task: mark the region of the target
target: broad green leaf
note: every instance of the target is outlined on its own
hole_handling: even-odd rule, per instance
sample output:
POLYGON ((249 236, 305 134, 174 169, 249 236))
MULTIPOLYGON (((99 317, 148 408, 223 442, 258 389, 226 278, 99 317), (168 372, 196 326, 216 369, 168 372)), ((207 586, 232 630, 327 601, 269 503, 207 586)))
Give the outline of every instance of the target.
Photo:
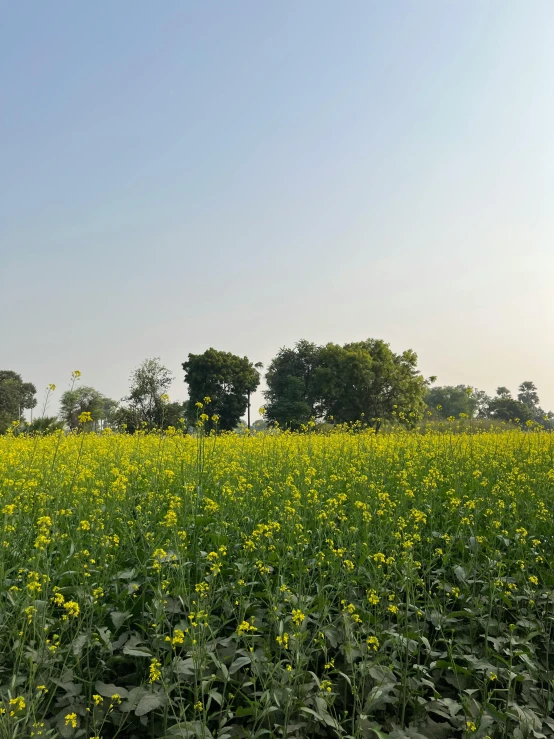
POLYGON ((178 737, 181 739, 213 739, 212 733, 201 722, 197 721, 192 722, 186 721, 169 727, 166 733, 167 737, 178 737))
POLYGON ((164 696, 156 693, 149 693, 142 696, 138 702, 135 712, 135 716, 142 716, 160 707, 164 704, 164 696))
POLYGON ((233 675, 235 673, 240 669, 245 666, 251 663, 251 658, 244 656, 235 659, 229 668, 229 675, 233 675))
POLYGON ((79 634, 81 635, 77 636, 73 642, 72 647, 73 654, 76 656, 80 656, 83 650, 89 639, 88 635, 84 634, 79 634))
POLYGON ((122 650, 124 654, 129 656, 146 657, 151 657, 152 655, 151 651, 145 647, 139 646, 143 643, 139 636, 135 634, 133 634, 126 643, 122 650))
POLYGON ((120 686, 116 686, 115 684, 106 684, 100 681, 95 682, 95 689, 97 693, 104 697, 111 698, 115 694, 119 695, 122 698, 126 698, 128 695, 128 691, 124 688, 120 686))
POLYGON ((137 571, 133 568, 134 569, 127 570, 120 572, 117 576, 118 579, 123 580, 127 580, 131 579, 135 576, 136 572, 137 571))
POLYGON ((132 615, 128 612, 121 612, 116 610, 110 613, 110 617, 116 629, 120 628, 125 621, 132 615))

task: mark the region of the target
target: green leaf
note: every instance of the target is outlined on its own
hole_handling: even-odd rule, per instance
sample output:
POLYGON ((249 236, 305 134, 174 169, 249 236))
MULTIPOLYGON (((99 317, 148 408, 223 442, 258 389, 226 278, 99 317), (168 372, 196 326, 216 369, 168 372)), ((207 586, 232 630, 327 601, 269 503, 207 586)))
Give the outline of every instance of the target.
POLYGON ((207 727, 206 727, 199 721, 190 722, 186 721, 174 725, 168 728, 166 735, 169 737, 179 737, 182 739, 194 739, 198 738, 207 739, 213 739, 213 736, 207 727))
POLYGON ((223 697, 221 693, 215 689, 211 689, 208 694, 208 696, 212 698, 215 701, 221 706, 222 705, 223 697))
POLYGON ((67 696, 75 697, 81 694, 83 687, 81 684, 77 684, 71 679, 63 680, 59 680, 53 679, 53 682, 66 691, 67 696))
POLYGON ((138 635, 134 634, 129 639, 125 645, 122 650, 124 654, 129 656, 146 657, 151 657, 152 655, 151 651, 144 647, 138 646, 143 643, 138 635))
POLYGON ((241 668, 251 663, 251 658, 244 656, 236 658, 228 669, 229 675, 233 675, 235 673, 241 668))
POLYGON ((131 570, 127 570, 120 572, 117 576, 117 578, 121 580, 128 580, 134 577, 136 573, 136 569, 129 569, 131 570))
POLYGON ((98 680, 95 684, 95 689, 97 693, 104 697, 111 698, 114 694, 118 694, 121 698, 125 698, 128 696, 128 692, 125 688, 118 686, 114 684, 106 684, 98 680))
POLYGON ((72 647, 73 654, 76 656, 81 656, 83 650, 88 641, 88 634, 81 634, 77 636, 73 642, 72 647))
POLYGON ((464 667, 460 666, 453 662, 444 660, 438 660, 431 664, 431 669, 438 668, 451 670, 456 673, 467 675, 472 674, 471 671, 464 667))
POLYGON ((142 716, 158 708, 164 704, 164 696, 154 693, 149 693, 142 696, 138 702, 135 712, 135 716, 142 716))
POLYGON ((195 669, 194 660, 191 658, 184 659, 178 658, 174 664, 174 668, 177 674, 185 676, 191 676, 195 674, 195 669))
POLYGON ((252 707, 248 706, 249 707, 243 706, 238 706, 238 707, 235 712, 235 717, 240 718, 252 715, 253 711, 252 707))
POLYGON ((134 711, 140 699, 149 692, 145 687, 141 686, 134 687, 129 692, 127 700, 123 701, 119 708, 120 712, 126 713, 134 711))
POLYGON ((110 617, 116 629, 121 628, 122 624, 132 615, 128 612, 113 611, 110 613, 110 617))
POLYGON ((300 708, 300 712, 308 714, 313 716, 319 721, 323 721, 322 717, 319 716, 317 712, 312 709, 309 708, 304 706, 300 708))
POLYGON ((467 575, 466 570, 461 566, 459 565, 454 568, 454 573, 459 581, 463 583, 467 582, 467 575))
POLYGON ((111 634, 110 630, 106 627, 98 627, 97 630, 100 637, 102 641, 105 645, 109 645, 110 644, 111 634))
POLYGON ((126 646, 123 649, 123 653, 128 656, 145 657, 152 657, 152 652, 145 648, 130 648, 126 646))

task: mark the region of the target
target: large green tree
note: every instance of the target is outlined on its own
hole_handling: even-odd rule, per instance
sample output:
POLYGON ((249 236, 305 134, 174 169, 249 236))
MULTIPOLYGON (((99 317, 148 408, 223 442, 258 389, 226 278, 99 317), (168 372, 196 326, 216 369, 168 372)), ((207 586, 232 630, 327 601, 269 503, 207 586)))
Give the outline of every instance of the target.
POLYGON ((554 428, 554 415, 553 411, 547 412, 542 409, 539 404, 539 399, 538 390, 535 384, 531 381, 523 381, 518 388, 518 401, 528 408, 532 415, 532 420, 541 425, 545 428, 551 430, 554 428))
POLYGON ((100 418, 103 427, 107 426, 110 427, 115 424, 116 415, 119 405, 118 401, 108 397, 103 396, 102 401, 102 408, 100 418))
POLYGON ((189 396, 187 417, 190 423, 194 423, 197 411, 195 403, 204 403, 204 398, 209 397, 210 403, 204 410, 209 417, 206 428, 210 429, 216 426, 222 430, 229 431, 235 428, 248 408, 250 397, 260 383, 260 373, 248 357, 240 357, 235 354, 211 348, 200 354, 189 354, 188 359, 183 365, 189 396), (217 422, 212 420, 213 415, 218 416, 217 422))
POLYGON ((283 428, 297 429, 321 413, 318 401, 319 388, 324 379, 317 381, 315 375, 321 364, 321 347, 304 339, 295 344, 294 348, 281 348, 269 366, 266 375, 267 391, 264 390, 266 418, 269 422, 276 423, 283 428))
POLYGON ((445 418, 458 417, 462 414, 472 417, 485 415, 490 399, 485 392, 465 385, 455 386, 437 386, 428 389, 425 398, 425 402, 435 417, 445 418))
POLYGON ((539 405, 539 399, 537 387, 535 385, 533 381, 523 381, 518 388, 518 400, 532 410, 538 409, 539 405))
POLYGON ((360 385, 347 386, 348 394, 344 392, 337 398, 339 407, 334 410, 335 419, 339 421, 348 421, 363 420, 378 431, 383 422, 398 422, 408 426, 413 426, 421 416, 424 408, 424 398, 427 388, 427 382, 421 375, 417 368, 417 354, 410 349, 398 354, 394 353, 386 342, 378 339, 369 339, 365 341, 347 344, 343 347, 346 353, 349 370, 355 367, 355 376, 360 385), (350 396, 350 413, 341 413, 341 399, 350 396), (369 357, 364 363, 363 356, 369 357))
POLYGON ((79 417, 82 413, 86 412, 90 413, 95 427, 100 423, 108 419, 113 419, 114 408, 117 407, 117 402, 104 396, 104 395, 94 388, 89 386, 77 386, 63 393, 60 403, 60 418, 73 430, 79 426, 79 417))
POLYGON ((218 416, 217 427, 223 430, 231 430, 235 428, 248 408, 250 396, 257 389, 260 379, 260 372, 247 357, 241 357, 228 352, 210 348, 201 354, 189 353, 188 359, 182 366, 185 372, 185 381, 188 386, 189 399, 188 406, 188 421, 194 423, 196 411, 195 403, 204 403, 204 398, 209 397, 211 401, 205 410, 209 417, 207 428, 212 428, 217 424, 211 419, 214 415, 218 416))
POLYGON ((158 407, 154 422, 148 423, 144 418, 136 407, 124 406, 119 406, 114 413, 113 420, 109 423, 112 427, 131 434, 144 427, 151 428, 166 429, 170 426, 177 428, 182 428, 186 415, 186 410, 187 404, 178 402, 165 402, 158 407))
POLYGON ((523 402, 513 398, 508 388, 502 386, 497 389, 496 397, 492 398, 488 405, 488 414, 490 418, 503 421, 518 423, 522 425, 531 420, 536 419, 536 414, 530 406, 523 402))
POLYGON ((381 340, 369 339, 340 346, 332 343, 322 347, 306 341, 298 342, 293 349, 282 348, 270 365, 266 377, 268 388, 266 392, 266 413, 269 421, 278 422, 280 426, 295 429, 308 422, 311 418, 331 420, 338 423, 364 422, 378 430, 385 420, 412 425, 421 416, 427 384, 417 369, 417 356, 411 349, 397 355, 381 340))
POLYGON ((331 343, 319 349, 319 362, 314 374, 314 384, 316 399, 314 407, 319 417, 339 423, 351 423, 365 419, 371 406, 375 369, 373 359, 363 341, 343 346, 331 343))
POLYGON ((489 405, 489 410, 491 417, 507 421, 518 422, 522 425, 530 421, 537 423, 548 429, 552 429, 554 425, 554 413, 546 412, 540 407, 537 386, 531 381, 524 381, 519 385, 518 390, 517 400, 513 399, 509 390, 504 387, 497 388, 497 397, 492 400, 489 405))
POLYGON ((36 406, 36 388, 31 382, 23 382, 21 375, 12 370, 0 370, 0 433, 4 433, 13 421, 17 421, 21 419, 25 410, 31 409, 36 406))
POLYGON ((143 361, 141 365, 131 373, 129 395, 123 399, 128 405, 120 409, 115 415, 115 422, 121 425, 125 424, 130 432, 140 427, 155 428, 162 428, 173 424, 167 424, 166 411, 169 400, 168 391, 173 380, 173 375, 169 369, 162 365, 159 358, 150 358, 143 361))

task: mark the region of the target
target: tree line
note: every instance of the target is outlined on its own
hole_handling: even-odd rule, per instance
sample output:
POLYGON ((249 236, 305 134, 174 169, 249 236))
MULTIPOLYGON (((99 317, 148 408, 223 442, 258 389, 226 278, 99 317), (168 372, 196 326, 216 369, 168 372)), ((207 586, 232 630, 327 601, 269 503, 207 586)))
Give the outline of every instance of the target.
MULTIPOLYGON (((522 382, 515 398, 504 385, 498 388, 494 397, 469 386, 437 386, 435 377, 424 378, 417 367, 417 354, 410 349, 396 355, 383 340, 369 339, 342 345, 330 343, 321 346, 303 339, 290 348, 282 347, 267 367, 263 420, 254 424, 255 428, 271 426, 298 431, 324 424, 355 424, 372 427, 377 431, 385 424, 414 428, 426 418, 438 421, 457 418, 486 419, 528 426, 537 424, 549 429, 554 428, 554 414, 541 409, 536 385, 530 381, 522 382)), ((182 366, 189 399, 183 403, 171 402, 168 392, 175 376, 156 358, 147 359, 131 373, 128 394, 119 401, 107 397, 94 388, 81 384, 80 372, 73 372, 70 387, 61 396, 59 414, 47 416, 48 400, 56 386, 49 385, 42 411, 31 421, 25 419, 25 412, 36 408, 36 387, 12 370, 0 371, 0 434, 9 430, 47 432, 62 428, 73 430, 80 428, 99 430, 107 427, 132 433, 140 429, 193 428, 200 422, 206 430, 232 430, 241 426, 243 416, 249 429, 251 397, 260 385, 262 365, 231 353, 210 348, 201 354, 190 353, 182 366)))

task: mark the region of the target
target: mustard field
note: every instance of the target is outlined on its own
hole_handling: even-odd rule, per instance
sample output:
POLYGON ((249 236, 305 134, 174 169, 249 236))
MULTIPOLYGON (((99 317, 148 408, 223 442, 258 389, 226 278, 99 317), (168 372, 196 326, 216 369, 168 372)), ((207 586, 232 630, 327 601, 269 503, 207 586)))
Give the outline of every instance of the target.
POLYGON ((175 737, 354 737, 359 738, 554 737, 554 572, 554 450, 550 433, 509 431, 473 434, 340 432, 328 435, 288 434, 189 436, 171 432, 164 434, 56 434, 44 437, 0 436, 0 578, 0 737, 168 738, 175 737))

